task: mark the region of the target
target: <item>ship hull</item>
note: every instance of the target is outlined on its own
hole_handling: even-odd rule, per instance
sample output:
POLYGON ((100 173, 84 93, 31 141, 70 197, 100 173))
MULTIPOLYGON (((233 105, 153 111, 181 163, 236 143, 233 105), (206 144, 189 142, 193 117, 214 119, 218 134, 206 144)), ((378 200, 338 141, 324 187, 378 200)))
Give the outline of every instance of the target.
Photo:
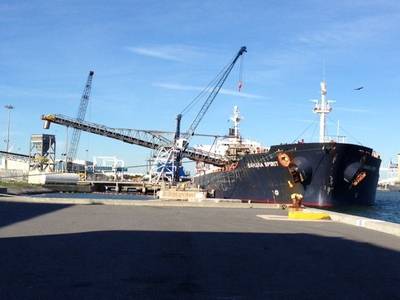
POLYGON ((237 164, 220 171, 194 177, 194 183, 202 188, 206 189, 217 198, 226 198, 239 199, 246 201, 287 204, 292 203, 293 195, 297 194, 302 196, 304 205, 314 207, 330 207, 353 204, 370 205, 374 204, 379 174, 380 159, 372 155, 372 150, 366 147, 350 144, 328 143, 301 143, 272 146, 267 153, 245 155, 237 164), (284 153, 290 157, 290 167, 278 163, 277 154, 284 153))

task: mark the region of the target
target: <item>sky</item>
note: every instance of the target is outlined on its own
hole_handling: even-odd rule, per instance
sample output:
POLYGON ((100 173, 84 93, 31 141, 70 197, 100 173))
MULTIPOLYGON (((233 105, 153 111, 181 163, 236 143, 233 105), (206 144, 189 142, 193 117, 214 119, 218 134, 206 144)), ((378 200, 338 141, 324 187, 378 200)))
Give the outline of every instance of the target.
MULTIPOLYGON (((49 130, 43 130, 41 114, 58 113, 73 117, 77 116, 80 99, 89 71, 95 72, 86 120, 115 128, 174 130, 176 116, 218 73, 234 56, 241 46, 247 46, 248 52, 243 59, 241 73, 237 64, 197 129, 198 133, 226 134, 229 126, 228 120, 234 105, 238 106, 244 118, 241 124, 241 132, 244 137, 269 145, 292 142, 297 140, 314 141, 318 140, 318 116, 312 113, 313 104, 310 100, 319 98, 320 80, 326 79, 328 87, 328 98, 334 101, 328 124, 328 135, 336 135, 337 122, 340 121, 340 135, 347 135, 347 141, 370 147, 380 153, 385 165, 400 152, 399 125, 400 75, 400 2, 388 0, 319 1, 315 0, 292 1, 256 0, 150 1, 95 0, 81 1, 14 1, 0 0, 0 56, 1 148, 6 149, 8 112, 3 106, 11 104, 16 108, 11 112, 10 146, 12 151, 29 154, 30 134, 55 134, 57 139, 57 156, 65 152, 66 128, 53 124, 49 130), (241 75, 244 86, 239 94, 237 87, 241 75)), ((82 133, 77 157, 84 159, 96 156, 116 156, 130 166, 143 164, 150 154, 149 150, 103 137, 82 133)), ((182 130, 187 129, 199 110, 199 105, 183 116, 182 130)), ((194 138, 191 145, 213 142, 194 138)))

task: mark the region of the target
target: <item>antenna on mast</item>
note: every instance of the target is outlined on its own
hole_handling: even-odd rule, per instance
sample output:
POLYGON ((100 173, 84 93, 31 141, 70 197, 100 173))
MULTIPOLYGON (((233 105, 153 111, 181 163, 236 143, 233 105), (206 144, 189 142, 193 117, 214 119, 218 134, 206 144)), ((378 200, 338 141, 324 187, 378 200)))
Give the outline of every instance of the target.
POLYGON ((240 139, 239 125, 241 120, 243 119, 240 114, 240 112, 238 106, 234 106, 233 113, 230 119, 232 122, 233 126, 234 127, 230 128, 229 136, 234 137, 237 139, 240 139))
POLYGON ((327 85, 325 80, 324 80, 320 83, 321 91, 321 96, 320 100, 316 103, 314 109, 313 108, 314 113, 318 113, 320 116, 320 131, 319 142, 323 144, 326 140, 326 118, 328 114, 332 111, 332 108, 330 104, 331 101, 327 101, 327 85))

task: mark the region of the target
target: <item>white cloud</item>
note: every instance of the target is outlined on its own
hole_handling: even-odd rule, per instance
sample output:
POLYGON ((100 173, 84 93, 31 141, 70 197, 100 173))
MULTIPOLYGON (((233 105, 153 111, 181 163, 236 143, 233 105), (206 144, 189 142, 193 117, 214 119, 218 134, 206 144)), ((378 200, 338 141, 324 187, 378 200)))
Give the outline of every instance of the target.
POLYGON ((174 55, 168 52, 160 50, 154 49, 145 48, 139 47, 129 47, 128 50, 136 54, 146 56, 162 59, 164 60, 181 61, 181 59, 174 55))
POLYGON ((291 77, 295 74, 304 74, 311 71, 315 75, 317 71, 322 73, 323 60, 328 63, 327 72, 329 76, 329 65, 335 63, 338 55, 345 55, 344 60, 349 55, 354 55, 354 48, 365 49, 386 43, 386 45, 393 44, 392 40, 397 34, 397 29, 400 25, 400 13, 394 9, 390 12, 380 13, 376 11, 376 15, 372 15, 345 20, 341 20, 335 19, 330 22, 319 23, 321 25, 297 33, 293 39, 288 38, 284 47, 278 50, 273 48, 265 50, 265 54, 258 58, 260 68, 252 71, 253 80, 257 82, 268 82, 269 85, 278 85, 284 83, 289 76, 291 77))
POLYGON ((195 47, 183 45, 164 45, 160 46, 140 47, 126 47, 127 50, 135 54, 145 56, 156 58, 164 60, 182 62, 189 61, 200 57, 204 55, 204 49, 202 49, 195 47))
POLYGON ((389 32, 395 29, 399 23, 400 19, 400 15, 397 13, 393 13, 389 14, 385 14, 374 16, 369 16, 346 22, 339 22, 333 23, 324 28, 304 33, 298 36, 297 40, 305 45, 317 47, 339 47, 358 45, 363 42, 369 42, 376 37, 381 37, 381 34, 389 32))
MULTIPOLYGON (((154 83, 153 86, 160 87, 166 89, 172 90, 189 91, 203 91, 205 87, 186 85, 170 83, 154 83)), ((229 89, 224 89, 222 87, 219 93, 221 94, 240 97, 244 98, 259 99, 265 99, 265 97, 258 95, 248 93, 244 93, 229 89)), ((208 91, 211 92, 211 89, 208 91)))

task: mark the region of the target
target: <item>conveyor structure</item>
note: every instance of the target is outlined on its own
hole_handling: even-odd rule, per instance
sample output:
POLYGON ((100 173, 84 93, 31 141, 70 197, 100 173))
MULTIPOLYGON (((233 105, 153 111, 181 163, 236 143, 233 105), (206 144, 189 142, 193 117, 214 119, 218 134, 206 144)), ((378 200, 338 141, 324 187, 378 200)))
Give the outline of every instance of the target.
MULTIPOLYGON (((91 133, 119 140, 123 142, 140 146, 151 149, 158 149, 161 147, 172 147, 173 142, 164 136, 158 131, 117 128, 113 128, 98 124, 82 120, 75 119, 70 117, 59 114, 49 114, 47 115, 42 115, 42 120, 45 121, 44 128, 47 129, 50 127, 50 123, 53 123, 91 133)), ((188 147, 183 153, 184 157, 191 160, 203 162, 217 166, 224 166, 229 162, 222 156, 190 147, 188 147)))
POLYGON ((31 157, 28 155, 27 155, 16 153, 4 151, 0 151, 0 156, 3 156, 7 158, 5 159, 15 160, 24 162, 29 163, 29 162, 32 157, 31 157))

